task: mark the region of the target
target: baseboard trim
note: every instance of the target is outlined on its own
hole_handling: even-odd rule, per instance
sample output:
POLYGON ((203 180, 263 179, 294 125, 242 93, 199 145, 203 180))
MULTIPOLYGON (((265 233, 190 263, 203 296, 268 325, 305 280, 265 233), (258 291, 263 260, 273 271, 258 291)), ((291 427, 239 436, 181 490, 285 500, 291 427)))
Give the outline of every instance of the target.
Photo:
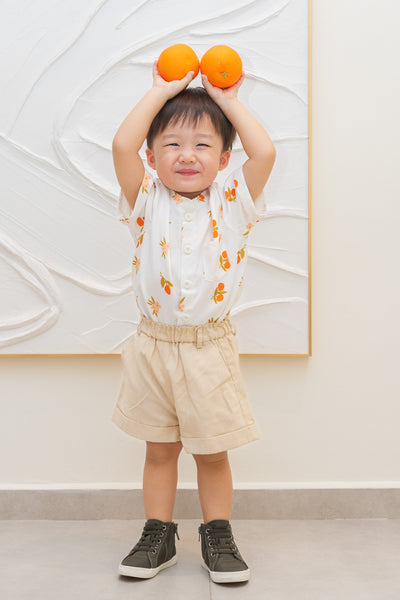
MULTIPOLYGON (((236 489, 234 493, 232 519, 339 519, 400 518, 400 489, 396 488, 363 489, 357 488, 351 489, 236 489)), ((57 520, 144 519, 142 491, 138 489, 35 489, 1 489, 0 494, 0 519, 29 520, 57 520)), ((193 489, 178 489, 174 515, 174 519, 201 519, 201 511, 197 491, 193 489)))

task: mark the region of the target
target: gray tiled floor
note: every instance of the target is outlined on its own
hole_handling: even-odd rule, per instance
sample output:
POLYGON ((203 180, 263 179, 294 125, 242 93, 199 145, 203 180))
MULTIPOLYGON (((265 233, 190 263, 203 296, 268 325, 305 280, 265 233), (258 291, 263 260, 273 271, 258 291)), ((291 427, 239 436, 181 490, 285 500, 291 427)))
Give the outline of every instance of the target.
POLYGON ((219 585, 210 582, 206 571, 200 567, 200 547, 197 534, 198 521, 186 520, 179 521, 178 564, 150 580, 140 580, 120 577, 115 573, 119 561, 137 540, 143 525, 142 521, 11 521, 0 521, 0 599, 5 600, 123 600, 143 597, 147 599, 234 600, 258 599, 289 600, 400 600, 400 520, 257 521, 253 520, 233 521, 235 537, 241 551, 251 569, 251 579, 248 583, 219 585))

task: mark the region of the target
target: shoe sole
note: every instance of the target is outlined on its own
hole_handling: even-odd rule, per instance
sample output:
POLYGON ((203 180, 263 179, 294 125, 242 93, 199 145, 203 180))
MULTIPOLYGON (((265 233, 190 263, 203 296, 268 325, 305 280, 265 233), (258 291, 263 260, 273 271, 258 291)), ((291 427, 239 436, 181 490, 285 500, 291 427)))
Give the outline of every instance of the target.
POLYGON ((154 577, 156 575, 162 570, 171 567, 177 563, 177 557, 175 554, 170 560, 166 562, 155 568, 149 568, 131 567, 126 565, 120 564, 118 570, 118 574, 125 576, 145 579, 154 577))
POLYGON ((250 577, 250 569, 244 570, 245 571, 223 572, 211 571, 204 561, 202 563, 203 568, 209 572, 212 581, 216 583, 234 583, 239 582, 248 581, 250 577))

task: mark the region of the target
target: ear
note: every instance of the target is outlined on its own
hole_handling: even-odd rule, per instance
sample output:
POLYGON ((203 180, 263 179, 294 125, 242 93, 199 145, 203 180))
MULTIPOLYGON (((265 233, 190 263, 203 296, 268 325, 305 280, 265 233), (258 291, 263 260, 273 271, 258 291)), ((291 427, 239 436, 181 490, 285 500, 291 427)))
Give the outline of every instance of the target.
POLYGON ((155 157, 153 151, 148 148, 146 148, 147 163, 151 168, 156 169, 156 164, 155 157))
POLYGON ((229 151, 225 151, 221 154, 219 166, 219 170, 223 170, 224 169, 228 166, 231 154, 231 152, 229 151))

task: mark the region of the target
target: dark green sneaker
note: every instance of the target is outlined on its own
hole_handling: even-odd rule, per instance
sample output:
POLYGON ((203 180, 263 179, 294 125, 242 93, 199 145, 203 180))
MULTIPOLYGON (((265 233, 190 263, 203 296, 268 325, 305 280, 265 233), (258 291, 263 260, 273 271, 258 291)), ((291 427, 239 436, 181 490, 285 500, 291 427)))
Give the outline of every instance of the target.
POLYGON ((250 571, 240 554, 234 540, 230 523, 226 520, 213 520, 206 524, 199 525, 199 540, 201 537, 201 546, 203 561, 202 566, 209 571, 212 581, 219 583, 226 583, 246 581, 250 578, 250 571))
POLYGON ((140 578, 149 578, 154 577, 160 570, 173 566, 177 562, 175 542, 175 534, 179 540, 177 529, 177 524, 170 522, 165 522, 155 519, 151 519, 146 521, 141 538, 127 556, 120 563, 118 571, 121 575, 140 578))

